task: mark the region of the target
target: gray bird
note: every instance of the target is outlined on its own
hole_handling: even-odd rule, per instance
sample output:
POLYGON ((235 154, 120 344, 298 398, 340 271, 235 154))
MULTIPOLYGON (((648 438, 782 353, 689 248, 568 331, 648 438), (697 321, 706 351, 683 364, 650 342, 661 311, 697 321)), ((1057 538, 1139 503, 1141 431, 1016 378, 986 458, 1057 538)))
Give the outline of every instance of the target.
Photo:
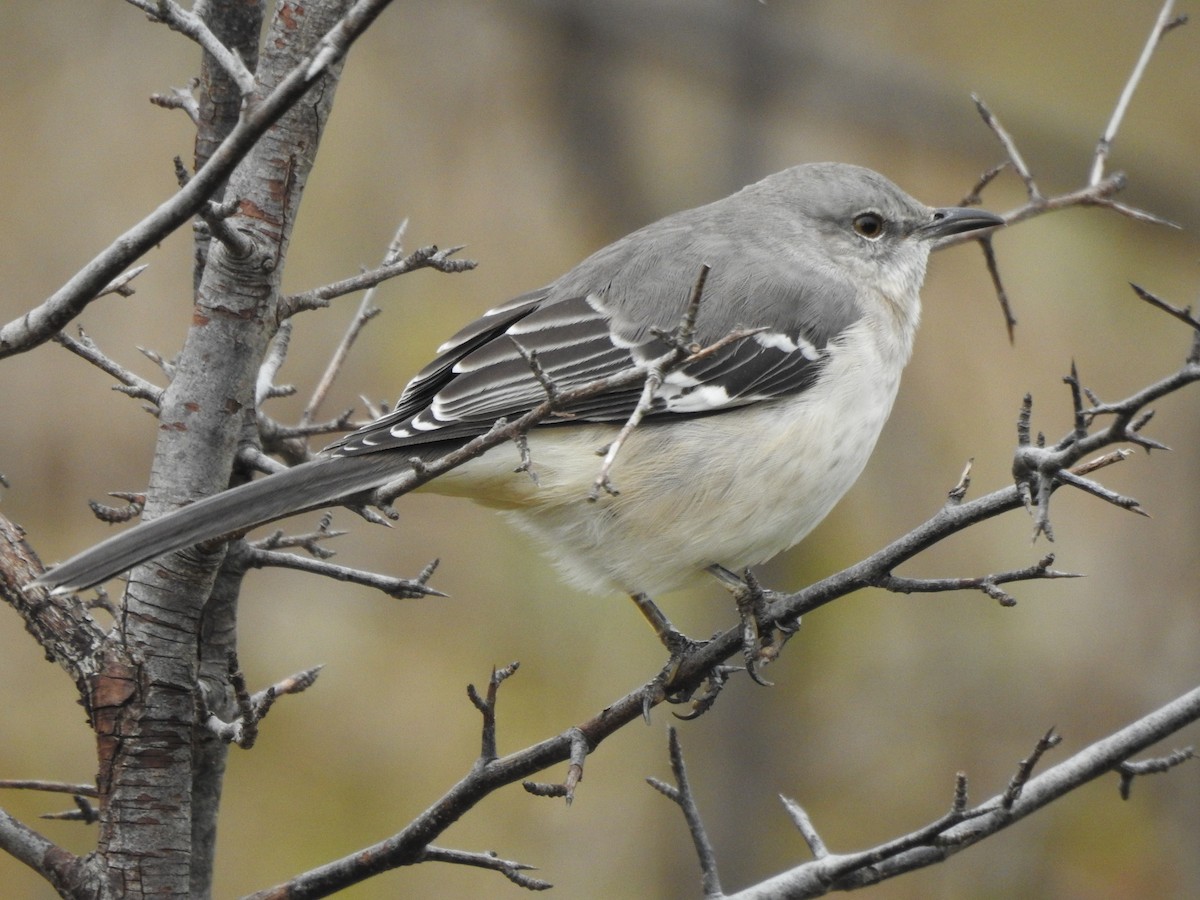
POLYGON ((554 282, 490 310, 439 347, 437 356, 408 383, 393 412, 335 443, 308 462, 192 504, 114 536, 43 574, 35 583, 62 591, 87 588, 164 553, 303 511, 361 497, 410 470, 412 458, 433 459, 485 432, 501 417, 516 418, 547 399, 546 385, 530 366, 529 353, 555 387, 564 391, 659 359, 672 348, 666 336, 679 325, 702 266, 711 266, 698 309, 692 340, 706 347, 741 329, 755 332, 667 372, 616 456, 609 475, 619 492, 588 499, 601 464, 596 451, 610 444, 638 404, 643 385, 633 384, 566 405, 527 434, 535 479, 514 470, 520 460, 511 445, 501 445, 426 484, 428 491, 467 497, 501 512, 533 537, 572 582, 592 591, 622 591, 638 599, 680 587, 710 572, 726 575, 763 562, 800 541, 830 510, 861 474, 891 409, 919 321, 921 288, 930 251, 939 238, 1004 224, 999 216, 973 208, 927 208, 872 170, 825 162, 789 168, 714 203, 666 217, 601 249, 554 282))

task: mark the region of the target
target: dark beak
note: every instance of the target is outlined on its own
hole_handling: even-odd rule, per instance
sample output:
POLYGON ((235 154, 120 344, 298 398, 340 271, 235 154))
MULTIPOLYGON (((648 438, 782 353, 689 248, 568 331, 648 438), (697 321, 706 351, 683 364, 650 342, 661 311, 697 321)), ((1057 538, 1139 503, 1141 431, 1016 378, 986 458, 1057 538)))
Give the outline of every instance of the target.
POLYGON ((948 207, 933 210, 932 219, 916 229, 916 234, 930 240, 934 240, 972 231, 1004 225, 1004 219, 1000 216, 984 210, 964 207, 948 207))

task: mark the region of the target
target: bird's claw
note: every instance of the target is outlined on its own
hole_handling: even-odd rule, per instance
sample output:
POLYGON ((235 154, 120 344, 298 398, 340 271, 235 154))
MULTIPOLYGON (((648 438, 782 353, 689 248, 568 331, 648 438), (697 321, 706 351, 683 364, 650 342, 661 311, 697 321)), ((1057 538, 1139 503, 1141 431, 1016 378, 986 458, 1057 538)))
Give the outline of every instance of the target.
POLYGON ((662 687, 664 700, 674 704, 687 702, 696 689, 680 689, 672 687, 679 673, 686 663, 710 642, 693 640, 675 629, 672 629, 661 636, 664 646, 668 649, 670 656, 666 664, 655 679, 662 687))
POLYGON ((710 641, 696 641, 671 628, 660 636, 670 653, 670 658, 658 675, 647 685, 642 694, 642 715, 649 723, 651 707, 662 701, 675 705, 691 703, 693 708, 686 714, 674 713, 678 718, 686 720, 697 718, 711 708, 730 675, 742 668, 719 664, 711 667, 700 685, 684 688, 674 686, 678 676, 690 662, 710 641))
POLYGON ((748 569, 744 574, 741 586, 734 590, 735 601, 741 623, 743 655, 746 663, 746 670, 751 679, 761 686, 774 686, 761 675, 761 669, 772 662, 778 657, 783 646, 800 627, 800 618, 777 621, 771 614, 770 606, 780 595, 761 586, 748 569))
MULTIPOLYGON (((744 668, 737 666, 718 665, 710 669, 703 684, 703 690, 692 700, 695 690, 687 692, 686 700, 691 700, 692 708, 688 713, 672 713, 678 718, 685 721, 695 719, 707 712, 714 704, 719 694, 727 682, 730 675, 744 668)), ((669 702, 685 702, 681 699, 673 699, 668 698, 669 702)))

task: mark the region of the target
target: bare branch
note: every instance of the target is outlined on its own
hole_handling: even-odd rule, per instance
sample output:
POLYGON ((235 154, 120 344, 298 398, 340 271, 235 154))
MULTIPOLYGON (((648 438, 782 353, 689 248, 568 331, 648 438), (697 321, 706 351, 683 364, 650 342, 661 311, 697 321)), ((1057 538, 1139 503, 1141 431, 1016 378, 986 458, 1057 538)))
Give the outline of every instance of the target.
POLYGON ((267 399, 282 396, 289 396, 295 393, 295 387, 281 387, 276 385, 276 378, 286 359, 292 333, 292 325, 290 321, 285 321, 280 326, 270 342, 257 374, 255 386, 255 407, 260 408, 267 399))
POLYGON ((122 297, 128 298, 137 292, 129 284, 143 272, 149 268, 149 264, 143 264, 134 267, 119 275, 111 281, 98 293, 97 298, 114 293, 122 297))
POLYGON ((615 495, 619 493, 611 481, 611 472, 621 448, 632 432, 652 408, 656 393, 662 384, 666 368, 675 364, 682 357, 697 354, 701 348, 694 343, 694 333, 705 286, 711 267, 706 264, 701 267, 679 325, 673 333, 658 335, 668 340, 672 350, 670 354, 648 366, 641 393, 634 408, 614 439, 603 452, 603 461, 588 496, 590 500, 597 501, 601 493, 615 495))
POLYGON ((314 684, 323 666, 318 665, 294 674, 252 695, 248 692, 244 675, 240 668, 236 653, 230 652, 227 663, 227 676, 229 684, 233 688, 238 717, 230 722, 223 721, 209 710, 204 700, 204 690, 197 690, 196 695, 200 708, 198 718, 209 731, 220 740, 247 750, 252 749, 257 740, 259 723, 264 719, 280 696, 302 693, 314 684))
POLYGON ((201 115, 198 101, 194 93, 199 84, 199 78, 192 78, 187 87, 172 87, 167 94, 153 93, 149 99, 151 103, 165 109, 178 109, 184 111, 194 125, 199 125, 201 115))
POLYGON ((984 254, 985 264, 993 285, 1004 318, 1006 330, 1010 344, 1015 343, 1015 328, 1017 320, 1013 312, 1009 298, 1002 281, 992 238, 990 235, 978 240, 984 254))
POLYGON ((889 573, 875 581, 874 586, 896 593, 910 594, 965 590, 978 590, 1007 607, 1015 606, 1017 601, 1002 589, 998 585, 1018 581, 1083 577, 1079 574, 1058 571, 1048 568, 1054 561, 1054 554, 1048 554, 1032 566, 1007 572, 972 578, 917 579, 896 576, 889 573))
MULTIPOLYGON (((229 219, 238 211, 240 204, 237 198, 231 197, 219 204, 209 201, 201 205, 197 212, 208 235, 221 243, 234 260, 248 260, 254 250, 254 242, 249 235, 235 228, 229 223, 229 219)), ((173 160, 177 183, 182 188, 188 184, 190 175, 181 158, 177 156, 173 160)))
POLYGON ((39 589, 25 590, 24 586, 44 572, 44 567, 37 555, 25 540, 23 530, 0 513, 0 599, 12 606, 22 618, 26 627, 46 653, 47 658, 61 666, 79 685, 96 672, 98 656, 105 645, 104 632, 85 604, 76 595, 54 595, 39 589))
POLYGON ((480 754, 477 765, 482 766, 489 764, 497 758, 496 739, 496 711, 499 687, 503 682, 516 673, 520 665, 519 661, 515 661, 499 669, 493 667, 489 680, 486 696, 480 696, 472 683, 467 686, 467 692, 472 703, 483 716, 483 723, 480 754))
POLYGON ((1095 185, 1102 179, 1105 165, 1115 139, 1134 92, 1141 80, 1146 68, 1164 35, 1175 28, 1186 23, 1187 16, 1174 17, 1173 12, 1174 0, 1166 0, 1162 7, 1146 44, 1127 81, 1118 100, 1108 123, 1097 145, 1089 178, 1089 184, 1095 185))
POLYGON ((1055 734, 1054 729, 1050 729, 1040 738, 1031 754, 1020 762, 1017 769, 1001 797, 1000 802, 1001 807, 1006 810, 1011 810, 1020 797, 1034 770, 1044 754, 1060 744, 1062 740, 1061 736, 1055 734))
POLYGON ((73 798, 76 804, 75 808, 64 812, 43 814, 39 818, 46 820, 77 821, 89 825, 99 821, 99 812, 86 796, 76 794, 73 798))
POLYGON ((780 795, 780 799, 789 817, 805 841, 813 855, 817 859, 822 859, 830 854, 828 849, 812 822, 806 811, 793 799, 780 795))
POLYGON ((1176 750, 1165 756, 1137 762, 1124 762, 1115 768, 1121 779, 1119 789, 1122 800, 1129 800, 1134 779, 1139 775, 1164 773, 1189 760, 1195 758, 1194 748, 1188 747, 1180 750, 1176 750))
POLYGON ((591 750, 586 737, 579 728, 570 728, 568 732, 571 742, 571 748, 567 773, 566 777, 562 783, 552 784, 528 781, 523 782, 522 786, 528 792, 539 797, 563 797, 568 805, 572 804, 576 787, 582 781, 585 760, 591 750))
POLYGON ((404 579, 333 564, 319 559, 310 559, 290 553, 282 553, 246 545, 244 550, 238 551, 239 563, 247 568, 275 567, 296 570, 374 589, 397 599, 417 599, 425 597, 446 597, 443 592, 430 587, 426 583, 435 566, 428 566, 416 579, 404 579))
POLYGON ((1038 776, 1028 777, 1043 753, 1060 742, 1052 732, 1043 737, 1032 755, 1021 763, 1006 791, 969 810, 965 809, 965 779, 959 774, 954 803, 950 813, 911 834, 867 851, 849 854, 826 854, 729 896, 730 900, 764 900, 781 896, 810 897, 871 885, 916 869, 932 865, 1000 831, 1073 790, 1110 771, 1120 771, 1131 756, 1200 719, 1200 688, 1196 688, 1113 734, 1089 746, 1038 776))
POLYGON ((60 332, 53 336, 53 340, 65 348, 118 380, 123 387, 119 390, 136 398, 145 400, 157 407, 160 405, 163 389, 142 378, 105 355, 83 329, 79 327, 77 339, 71 337, 64 332, 60 332))
POLYGON ((522 873, 537 867, 501 858, 492 853, 475 853, 430 846, 425 849, 420 862, 434 861, 478 867, 498 871, 514 884, 525 889, 537 891, 552 889, 553 885, 549 882, 528 877, 522 873))
MULTIPOLYGON (((275 420, 260 411, 257 416, 260 434, 264 448, 272 452, 283 452, 285 442, 351 431, 368 423, 356 421, 355 412, 351 407, 344 410, 334 418, 308 424, 286 425, 275 420)), ((380 417, 375 415, 372 420, 380 417)))
MULTIPOLYGON (((985 124, 992 130, 1003 147, 1011 165, 1024 184, 1031 204, 1039 204, 1046 199, 1038 187, 1034 178, 1018 149, 1012 137, 1000 123, 998 119, 978 94, 972 94, 972 99, 985 124)), ((982 177, 980 183, 985 183, 982 177)))
POLYGON ((43 792, 76 794, 88 797, 98 797, 98 792, 94 784, 74 783, 68 783, 53 781, 25 779, 0 779, 0 789, 33 790, 43 792))
MULTIPOLYGON (((377 282, 366 291, 355 315, 334 352, 301 415, 299 425, 304 426, 310 424, 348 358, 349 353, 359 334, 370 320, 380 313, 381 309, 375 305, 377 282)), ((392 263, 401 251, 408 220, 404 218, 398 227, 385 253, 384 264, 392 263)))
POLYGON ((451 274, 473 269, 476 265, 475 261, 451 259, 452 255, 462 248, 457 246, 440 251, 435 244, 417 250, 403 259, 390 262, 356 276, 299 294, 281 298, 279 312, 280 318, 287 318, 300 312, 327 307, 332 299, 351 293, 373 287, 386 280, 420 269, 429 268, 441 272, 451 274))
POLYGON ((110 524, 124 523, 138 517, 143 510, 146 502, 146 497, 144 493, 119 491, 109 493, 110 496, 128 501, 124 506, 116 507, 101 504, 93 500, 89 500, 88 504, 94 515, 100 520, 110 524))
POLYGON ((1200 321, 1192 313, 1192 307, 1177 307, 1163 300, 1156 295, 1133 283, 1129 284, 1139 298, 1157 308, 1179 319, 1200 332, 1200 321))
POLYGON ((720 884, 715 852, 709 839, 690 787, 677 730, 673 726, 669 730, 669 750, 672 772, 676 785, 672 786, 654 778, 646 778, 650 785, 680 807, 692 838, 701 869, 703 890, 706 897, 719 897, 723 895, 720 884))
POLYGON ((984 171, 970 191, 959 201, 958 206, 973 206, 982 203, 982 191, 1005 170, 1014 166, 1011 160, 1006 160, 984 171))
POLYGON ((52 885, 65 886, 73 882, 79 869, 86 865, 84 860, 77 857, 17 820, 4 810, 0 810, 0 849, 38 873, 52 885))
POLYGON ((185 224, 220 187, 268 128, 318 81, 389 4, 391 0, 359 0, 319 43, 309 58, 287 74, 270 94, 252 106, 186 186, 113 242, 45 301, 0 328, 0 358, 24 352, 52 338, 87 307, 120 272, 176 229, 185 224))
POLYGON ((947 492, 947 504, 952 506, 960 504, 964 499, 970 487, 971 481, 971 475, 974 463, 974 458, 969 458, 966 463, 959 478, 954 487, 947 492))
POLYGON ((237 85, 244 97, 251 95, 256 87, 254 76, 236 53, 229 50, 212 32, 202 18, 180 7, 171 0, 126 0, 131 4, 144 11, 151 20, 160 22, 193 40, 212 56, 226 73, 237 85))

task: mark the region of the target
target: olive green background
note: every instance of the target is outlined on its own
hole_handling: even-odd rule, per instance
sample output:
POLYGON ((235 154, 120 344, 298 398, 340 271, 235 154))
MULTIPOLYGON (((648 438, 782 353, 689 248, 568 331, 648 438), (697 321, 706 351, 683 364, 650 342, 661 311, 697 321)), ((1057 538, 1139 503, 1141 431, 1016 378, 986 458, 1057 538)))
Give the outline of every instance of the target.
MULTIPOLYGON (((408 246, 464 244, 481 266, 469 275, 415 274, 390 283, 325 412, 332 414, 367 397, 392 400, 446 334, 488 306, 550 280, 594 248, 662 214, 713 199, 794 162, 832 159, 874 166, 929 204, 953 204, 1002 153, 968 98, 979 91, 1015 136, 1046 193, 1083 185, 1094 146, 1158 11, 1154 2, 562 2, 396 2, 353 52, 304 204, 284 280, 289 291, 317 286, 377 262, 399 220, 409 217, 408 246)), ((974 801, 1001 791, 1016 764, 1051 725, 1065 736, 1054 762, 1196 684, 1199 641, 1200 395, 1195 389, 1163 401, 1149 433, 1176 448, 1103 471, 1106 484, 1140 498, 1154 518, 1142 519, 1065 489, 1054 500, 1058 565, 1088 578, 1013 586, 1013 610, 973 593, 904 597, 867 590, 811 615, 763 690, 737 678, 710 715, 681 727, 682 743, 729 891, 808 857, 776 797, 800 801, 835 852, 862 848, 915 828, 948 809, 956 771, 967 772, 974 801)), ((400 603, 348 586, 284 572, 251 573, 243 596, 242 663, 255 687, 319 662, 327 665, 314 689, 275 707, 253 752, 232 752, 220 838, 217 895, 243 894, 390 835, 466 772, 478 750, 479 719, 463 688, 484 682, 493 664, 523 663, 501 694, 499 747, 512 751, 585 719, 656 672, 663 654, 626 599, 571 593, 520 536, 464 501, 410 496, 395 529, 370 528, 341 511, 337 562, 410 575, 440 556, 435 584, 451 598, 400 603)), ((1138 89, 1111 163, 1131 176, 1126 199, 1184 224, 1178 234, 1095 210, 1075 210, 1027 223, 996 239, 1000 262, 1020 323, 1011 347, 977 248, 955 248, 931 260, 924 325, 894 415, 862 480, 810 539, 760 572, 767 585, 792 589, 854 562, 935 512, 971 457, 977 493, 1008 484, 1016 414, 1024 392, 1035 395, 1035 425, 1056 440, 1071 424, 1063 376, 1074 358, 1087 385, 1112 400, 1176 368, 1188 347, 1187 329, 1134 300, 1129 280, 1185 305, 1198 294, 1200 25, 1171 33, 1138 89)), ((146 97, 186 83, 198 66, 195 47, 120 2, 14 2, 1 5, 0 316, 5 322, 38 302, 175 189, 170 157, 192 153, 187 117, 150 106, 146 97)), ((1126 803, 1109 776, 947 863, 873 889, 873 898, 1150 898, 1200 896, 1200 767, 1138 781, 1126 803)), ((532 862, 561 898, 698 896, 697 866, 681 815, 642 779, 668 776, 665 710, 608 741, 590 760, 573 808, 506 788, 448 831, 438 843, 532 862)), ((156 423, 83 362, 50 344, 0 365, 0 469, 12 483, 0 500, 47 560, 60 559, 105 535, 83 501, 145 485, 156 423)), ((12 612, 0 612, 0 776, 91 780, 95 752, 70 680, 43 658, 12 612)), ((190 235, 184 230, 150 254, 134 298, 103 298, 79 320, 109 355, 161 382, 137 346, 175 354, 190 319, 190 235)), ((1020 512, 955 538, 904 567, 902 575, 959 577, 1027 566, 1049 549, 1020 512)), ((355 898, 521 896, 519 889, 482 870, 429 865, 391 873, 345 893, 355 898)), ((358 298, 300 318, 284 380, 310 391, 358 298)), ((0 805, 79 853, 94 840, 88 827, 34 818, 71 805, 64 797, 2 793, 0 805)), ((731 623, 729 597, 718 587, 662 598, 669 614, 694 636, 731 623)), ((51 896, 19 863, 0 859, 5 896, 51 896)), ((1000 211, 1023 202, 1020 184, 1007 174, 984 198, 1000 211)), ((270 412, 286 420, 302 407, 300 399, 271 402, 270 412)), ((1163 750, 1198 740, 1194 727, 1163 750)))

